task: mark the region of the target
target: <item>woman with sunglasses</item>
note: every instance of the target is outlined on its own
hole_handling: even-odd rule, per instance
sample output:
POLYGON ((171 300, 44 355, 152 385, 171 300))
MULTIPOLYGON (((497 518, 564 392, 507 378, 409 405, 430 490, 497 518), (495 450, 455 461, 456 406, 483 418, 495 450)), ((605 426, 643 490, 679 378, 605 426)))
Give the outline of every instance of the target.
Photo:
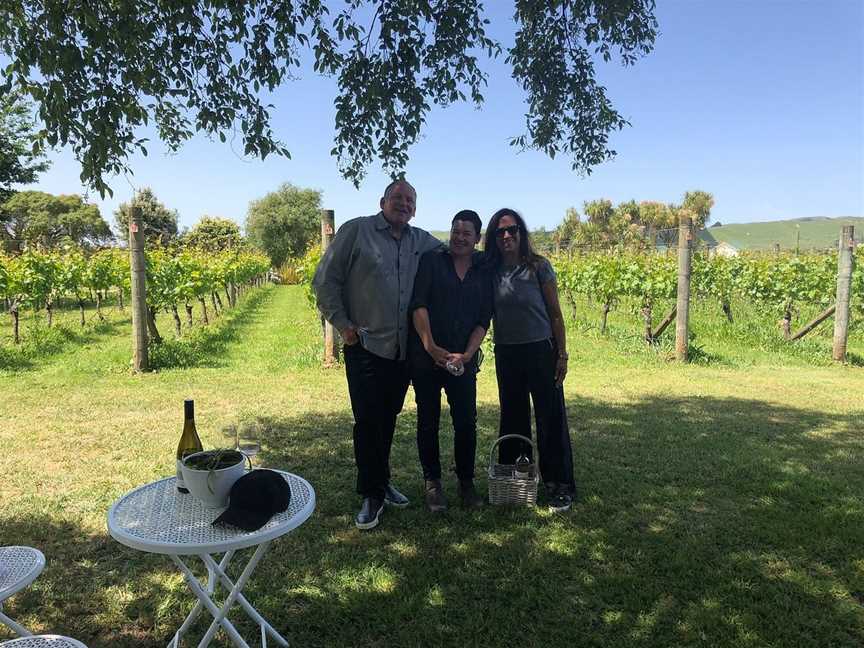
MULTIPOLYGON (((495 361, 499 392, 500 410, 499 436, 516 433, 531 438, 531 401, 536 423, 540 473, 545 483, 552 512, 566 511, 570 508, 575 492, 572 453, 563 392, 568 360, 564 323, 559 301, 555 273, 549 261, 534 252, 525 222, 515 210, 504 208, 494 213, 487 227, 484 250, 493 272, 495 361)), ((525 451, 524 444, 514 439, 500 443, 499 463, 514 464, 517 457, 525 451)))

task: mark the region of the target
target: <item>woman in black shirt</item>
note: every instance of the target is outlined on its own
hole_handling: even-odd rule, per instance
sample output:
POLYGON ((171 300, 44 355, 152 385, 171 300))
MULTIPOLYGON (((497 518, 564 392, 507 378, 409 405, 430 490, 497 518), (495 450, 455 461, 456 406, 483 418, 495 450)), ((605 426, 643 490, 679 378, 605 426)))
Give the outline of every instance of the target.
POLYGON ((480 345, 488 329, 492 311, 491 284, 487 272, 480 262, 483 255, 474 249, 480 239, 482 223, 475 211, 462 210, 453 217, 448 248, 426 252, 420 260, 411 306, 414 331, 409 339, 408 355, 417 406, 417 442, 425 483, 425 501, 431 512, 440 512, 448 507, 441 480, 441 468, 439 452, 439 431, 441 390, 446 392, 454 430, 454 454, 459 496, 464 508, 474 508, 483 503, 474 486, 474 472, 476 441, 476 378, 480 345))

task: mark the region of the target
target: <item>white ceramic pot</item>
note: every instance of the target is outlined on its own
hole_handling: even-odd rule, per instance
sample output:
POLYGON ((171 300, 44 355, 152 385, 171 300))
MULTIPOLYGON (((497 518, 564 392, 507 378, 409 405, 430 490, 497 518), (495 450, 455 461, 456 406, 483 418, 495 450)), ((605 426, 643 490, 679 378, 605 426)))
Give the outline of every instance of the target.
POLYGON ((231 488, 238 479, 245 474, 245 459, 232 466, 216 470, 200 470, 192 468, 186 465, 187 459, 204 453, 196 453, 186 456, 181 464, 181 469, 186 487, 192 495, 202 502, 206 508, 221 508, 227 506, 231 488))

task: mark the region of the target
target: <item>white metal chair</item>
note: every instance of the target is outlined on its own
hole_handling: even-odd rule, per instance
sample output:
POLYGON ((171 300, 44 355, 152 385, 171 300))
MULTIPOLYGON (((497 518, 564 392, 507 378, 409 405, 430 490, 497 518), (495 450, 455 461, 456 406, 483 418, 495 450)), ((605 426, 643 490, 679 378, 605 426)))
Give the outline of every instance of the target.
POLYGON ((84 644, 72 638, 56 635, 40 635, 23 637, 0 643, 0 647, 5 648, 88 648, 84 644))
MULTIPOLYGON (((32 634, 25 628, 11 619, 2 612, 3 602, 19 591, 32 583, 45 567, 45 556, 38 550, 30 547, 18 546, 0 547, 0 622, 8 626, 17 634, 22 637, 28 637, 32 634)), ((16 644, 22 647, 29 644, 16 644)), ((64 644, 51 644, 60 647, 64 644)), ((48 645, 46 644, 33 644, 37 645, 48 645)))

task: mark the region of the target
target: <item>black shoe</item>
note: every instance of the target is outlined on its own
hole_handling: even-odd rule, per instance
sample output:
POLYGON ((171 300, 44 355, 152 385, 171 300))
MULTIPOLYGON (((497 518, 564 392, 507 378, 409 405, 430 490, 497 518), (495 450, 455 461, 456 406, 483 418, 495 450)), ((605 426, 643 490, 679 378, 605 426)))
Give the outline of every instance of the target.
POLYGON ((379 524, 380 518, 384 508, 384 503, 381 499, 373 497, 368 497, 363 499, 362 508, 355 518, 355 524, 358 529, 365 530, 371 529, 375 527, 379 524))
POLYGON ((554 513, 565 512, 571 508, 573 500, 573 496, 569 488, 565 486, 559 486, 549 501, 549 510, 554 513))
POLYGON ((458 494, 460 498, 462 508, 469 509, 481 508, 484 504, 484 500, 476 491, 473 480, 460 480, 458 488, 458 494))
POLYGON ((399 508, 407 507, 410 503, 409 499, 395 488, 391 483, 388 483, 385 488, 385 494, 384 501, 387 505, 399 508))
POLYGON ((440 480, 427 480, 425 483, 425 501, 430 512, 435 513, 443 512, 447 509, 448 505, 440 480))

